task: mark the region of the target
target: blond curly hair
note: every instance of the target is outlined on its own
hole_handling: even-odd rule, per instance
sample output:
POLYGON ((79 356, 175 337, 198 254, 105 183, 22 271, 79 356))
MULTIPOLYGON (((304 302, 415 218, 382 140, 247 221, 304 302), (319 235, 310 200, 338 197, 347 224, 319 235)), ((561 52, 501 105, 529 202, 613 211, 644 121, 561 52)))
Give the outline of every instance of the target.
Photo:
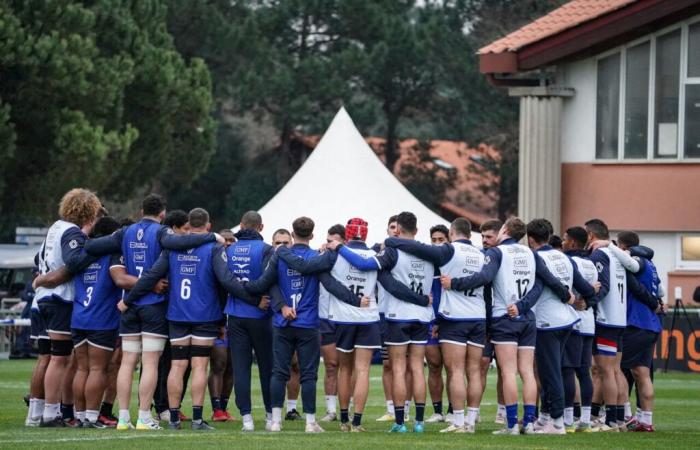
POLYGON ((81 188, 74 188, 67 192, 62 198, 59 205, 59 215, 61 219, 75 224, 81 227, 95 220, 102 208, 101 202, 95 193, 89 190, 81 188))

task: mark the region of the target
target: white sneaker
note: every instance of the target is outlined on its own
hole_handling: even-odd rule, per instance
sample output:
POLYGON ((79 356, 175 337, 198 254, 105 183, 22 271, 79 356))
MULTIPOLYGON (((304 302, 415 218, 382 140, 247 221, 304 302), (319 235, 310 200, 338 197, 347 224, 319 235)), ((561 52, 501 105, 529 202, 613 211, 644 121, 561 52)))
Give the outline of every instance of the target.
POLYGON ((492 434, 497 435, 519 435, 520 433, 518 423, 511 428, 505 427, 499 430, 493 431, 492 434))
POLYGON ((243 421, 242 426, 242 431, 245 432, 250 432, 254 431, 254 423, 251 419, 251 421, 243 421))
POLYGON ((463 428, 463 433, 474 434, 475 432, 475 425, 473 425, 465 424, 463 428))
POLYGON ((521 433, 525 435, 529 435, 536 434, 533 423, 529 423, 521 429, 521 433))
POLYGON ((549 421, 542 421, 538 418, 534 423, 534 429, 536 432, 542 430, 546 428, 546 427, 549 423, 549 421))
POLYGON ((311 422, 313 423, 307 423, 305 427, 305 432, 308 433, 322 433, 326 431, 316 422, 311 422))
POLYGON ((335 421, 337 420, 337 416, 336 412, 332 412, 328 411, 320 420, 322 422, 330 422, 335 421))
POLYGON ((37 418, 27 417, 25 421, 25 426, 28 427, 39 427, 41 422, 41 417, 37 418))
POLYGON ((444 422, 445 420, 444 416, 441 414, 434 413, 433 415, 426 420, 425 419, 425 423, 437 423, 444 422))
POLYGON ((559 435, 565 435, 567 430, 563 427, 556 427, 553 423, 549 422, 539 429, 535 431, 536 434, 559 435))
POLYGON ((445 417, 444 422, 448 423, 452 423, 454 421, 454 417, 452 413, 447 413, 445 417))
POLYGON ((156 416, 156 420, 168 422, 170 421, 170 411, 168 410, 166 410, 160 413, 156 416))
POLYGON ((440 433, 456 433, 463 429, 463 427, 459 427, 454 425, 455 424, 450 424, 449 426, 443 429, 439 430, 440 433))
POLYGON ((500 413, 497 413, 497 414, 494 421, 495 424, 506 424, 507 420, 505 415, 500 413))
POLYGON ((280 422, 272 421, 273 422, 270 422, 269 430, 267 426, 266 427, 267 431, 274 432, 281 432, 282 428, 281 424, 280 422))
POLYGON ((395 419, 394 415, 388 412, 387 411, 384 415, 376 419, 377 422, 393 422, 395 419))

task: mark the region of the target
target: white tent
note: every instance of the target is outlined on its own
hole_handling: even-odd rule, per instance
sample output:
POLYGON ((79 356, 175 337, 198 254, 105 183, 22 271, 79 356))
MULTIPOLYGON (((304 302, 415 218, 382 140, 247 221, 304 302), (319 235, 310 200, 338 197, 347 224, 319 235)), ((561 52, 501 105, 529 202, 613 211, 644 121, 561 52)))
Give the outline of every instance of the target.
MULTIPOLYGON (((386 235, 387 221, 390 216, 403 211, 409 211, 415 214, 418 220, 418 240, 429 243, 429 228, 437 224, 449 225, 447 221, 425 206, 405 188, 383 164, 364 140, 345 109, 341 108, 317 146, 302 166, 281 190, 265 205, 259 210, 264 222, 263 236, 267 242, 271 241, 272 233, 279 228, 290 229, 294 219, 301 216, 307 216, 313 219, 316 225, 312 245, 316 246, 325 241, 327 229, 337 223, 345 224, 350 218, 360 217, 369 223, 368 243, 382 242, 386 235)), ((475 239, 480 246, 481 239, 478 234, 475 239)))

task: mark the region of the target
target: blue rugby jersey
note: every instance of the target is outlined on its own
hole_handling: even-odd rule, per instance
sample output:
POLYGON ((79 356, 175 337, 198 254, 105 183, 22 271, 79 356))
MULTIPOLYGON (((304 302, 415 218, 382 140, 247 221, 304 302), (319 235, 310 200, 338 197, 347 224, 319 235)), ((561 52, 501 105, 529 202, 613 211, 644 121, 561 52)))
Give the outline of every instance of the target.
POLYGON ((169 299, 167 317, 171 321, 192 323, 201 322, 212 322, 220 320, 222 316, 215 274, 212 263, 212 251, 215 243, 209 243, 184 251, 172 251, 168 252, 169 264, 169 299))
POLYGON ((85 269, 74 277, 75 295, 71 321, 71 327, 75 329, 88 330, 113 330, 118 328, 120 316, 117 304, 121 299, 121 290, 114 283, 110 274, 110 267, 124 266, 122 255, 107 255, 99 258, 85 269))
MULTIPOLYGON (((284 260, 280 259, 277 265, 278 285, 286 306, 296 308, 297 320, 287 321, 280 312, 274 313, 273 324, 278 328, 289 326, 301 328, 319 328, 318 308, 319 282, 316 275, 304 275, 288 266, 284 260)), ((290 248, 293 253, 305 259, 310 259, 320 254, 315 250, 311 249, 308 245, 296 244, 290 248)))
MULTIPOLYGON (((159 236, 161 225, 149 219, 143 219, 139 222, 131 225, 124 231, 121 247, 121 252, 124 257, 126 270, 128 274, 139 277, 153 266, 161 253, 161 248, 159 236)), ((135 303, 137 305, 144 305, 160 303, 165 300, 164 295, 151 292, 138 299, 135 303)))
MULTIPOLYGON (((261 236, 257 233, 253 235, 246 233, 246 236, 251 235, 251 238, 243 237, 239 237, 239 240, 231 245, 225 250, 228 257, 228 266, 231 271, 243 281, 256 280, 262 275, 265 267, 265 263, 273 249, 269 244, 264 243, 261 236)), ((227 303, 224 312, 228 315, 241 318, 261 319, 271 317, 272 313, 271 308, 267 310, 262 310, 255 305, 253 305, 242 299, 229 295, 227 299, 227 303)))

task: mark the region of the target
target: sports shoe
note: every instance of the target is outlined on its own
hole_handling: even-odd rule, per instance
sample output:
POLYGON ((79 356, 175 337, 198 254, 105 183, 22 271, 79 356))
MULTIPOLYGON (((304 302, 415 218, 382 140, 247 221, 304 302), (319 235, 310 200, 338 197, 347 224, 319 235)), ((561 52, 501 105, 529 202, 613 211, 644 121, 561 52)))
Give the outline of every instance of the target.
POLYGON ((307 423, 305 427, 305 432, 308 433, 322 433, 326 431, 316 422, 311 422, 313 423, 307 423))
POLYGON ((535 431, 539 431, 545 428, 549 422, 550 421, 542 421, 538 418, 533 424, 534 428, 535 431))
POLYGON ((105 426, 109 428, 113 428, 116 427, 118 421, 116 417, 112 417, 103 415, 98 416, 98 421, 105 425, 105 426))
POLYGON ((635 428, 628 431, 637 432, 655 432, 653 425, 649 425, 643 424, 640 422, 638 422, 635 428))
POLYGON ((269 430, 266 424, 266 430, 272 432, 281 432, 282 428, 281 424, 280 422, 270 421, 269 430))
POLYGON ((136 426, 136 430, 162 430, 162 427, 152 418, 150 418, 145 420, 139 419, 137 421, 136 426))
POLYGON ((122 431, 127 430, 131 430, 135 429, 134 425, 131 423, 132 422, 119 420, 116 427, 116 430, 122 431))
POLYGON ((181 422, 184 421, 190 421, 191 419, 185 415, 182 411, 178 411, 179 419, 181 422))
POLYGON ((82 423, 79 419, 75 418, 71 418, 73 419, 65 420, 64 422, 66 426, 66 427, 73 428, 80 428, 82 427, 82 423))
POLYGON ((363 427, 361 426, 362 425, 354 426, 355 425, 351 426, 350 432, 355 433, 363 433, 368 431, 363 427))
POLYGON ((475 425, 464 424, 463 431, 459 431, 462 433, 474 434, 475 432, 475 425))
POLYGON ((495 435, 518 435, 520 434, 519 427, 516 423, 512 428, 505 427, 499 430, 493 431, 492 434, 495 435))
POLYGON ((161 421, 170 422, 170 414, 169 410, 166 410, 156 414, 156 420, 161 421))
POLYGON ((47 422, 43 421, 43 417, 42 419, 39 426, 42 427, 47 427, 52 428, 50 427, 61 428, 66 427, 65 423, 61 417, 55 417, 55 418, 47 422))
POLYGON ((577 425, 574 423, 572 423, 572 424, 564 426, 566 433, 575 433, 577 425))
POLYGON ((632 417, 624 423, 625 432, 626 431, 631 431, 635 429, 640 422, 634 417, 632 417))
POLYGON ((191 423, 191 429, 194 430, 206 431, 211 430, 215 430, 215 428, 209 425, 206 421, 202 420, 193 421, 191 423))
POLYGON ((292 409, 292 410, 287 412, 285 418, 285 420, 293 421, 294 420, 301 420, 302 416, 300 415, 296 409, 292 409))
POLYGON ((449 413, 445 415, 445 417, 444 422, 448 423, 452 423, 454 421, 454 417, 452 413, 449 413))
POLYGON ((377 422, 392 422, 395 420, 395 416, 392 414, 388 412, 387 411, 384 415, 376 419, 377 422))
POLYGON ((103 429, 109 428, 108 426, 98 420, 99 421, 93 422, 89 421, 85 420, 87 421, 82 422, 82 428, 103 429))
POLYGON ((168 424, 168 428, 172 430, 178 430, 182 429, 181 422, 179 421, 177 422, 169 422, 168 424))
POLYGON ((450 424, 449 426, 443 429, 439 430, 440 433, 456 433, 461 432, 459 431, 463 429, 463 427, 459 427, 454 425, 455 424, 450 424))
POLYGON ((215 409, 212 415, 212 421, 217 422, 224 422, 228 421, 226 413, 223 410, 219 409, 215 409))
POLYGON ((536 434, 559 435, 565 435, 567 432, 565 427, 556 427, 552 422, 548 422, 548 423, 538 430, 535 431, 536 434))
POLYGON ((445 420, 444 416, 442 414, 434 413, 433 415, 428 418, 425 422, 426 423, 437 423, 444 422, 445 420))
POLYGON ((416 422, 413 427, 413 432, 416 433, 422 433, 426 430, 425 429, 423 422, 416 422))
POLYGON ((615 426, 610 426, 606 423, 602 423, 592 428, 593 433, 594 432, 619 432, 619 429, 615 426))
POLYGON ((242 431, 245 432, 250 432, 254 431, 254 423, 252 420, 248 421, 244 420, 242 423, 242 431))
POLYGON ((522 426, 520 432, 524 435, 529 435, 536 434, 533 423, 531 422, 524 426, 522 426))
POLYGON ((494 421, 495 424, 506 424, 506 415, 501 413, 497 413, 497 414, 494 421))
POLYGON ((322 422, 329 422, 336 421, 337 419, 337 414, 334 412, 329 411, 319 420, 322 422))
POLYGON ((349 422, 343 423, 341 422, 339 427, 341 432, 350 432, 351 430, 351 425, 349 422))
POLYGON ((226 422, 234 422, 238 420, 228 412, 229 411, 224 410, 224 413, 226 417, 226 422))
POLYGON ((590 423, 585 423, 579 422, 576 427, 575 433, 579 433, 581 432, 588 433, 592 432, 592 428, 590 423))
POLYGON ((39 427, 41 423, 41 417, 37 418, 27 417, 25 421, 25 426, 28 427, 39 427))
POLYGON ((409 431, 408 430, 405 424, 401 424, 401 425, 394 423, 396 424, 393 424, 390 430, 390 433, 406 433, 409 431))

